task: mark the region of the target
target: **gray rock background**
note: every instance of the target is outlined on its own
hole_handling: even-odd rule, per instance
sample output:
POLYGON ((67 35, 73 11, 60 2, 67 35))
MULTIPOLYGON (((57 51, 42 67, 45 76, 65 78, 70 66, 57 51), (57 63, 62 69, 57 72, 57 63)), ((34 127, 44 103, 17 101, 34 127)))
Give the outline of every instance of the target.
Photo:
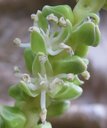
MULTIPOLYGON (((44 5, 49 4, 47 5, 68 4, 72 6, 72 8, 75 4, 75 1, 63 0, 39 0, 41 1, 35 0, 0 0, 0 102, 5 102, 7 103, 13 100, 8 96, 8 89, 12 84, 16 83, 17 80, 14 75, 13 71, 13 67, 16 65, 20 67, 23 72, 27 72, 24 68, 23 55, 23 49, 19 48, 16 48, 13 44, 13 39, 17 37, 21 38, 23 42, 28 42, 29 40, 29 35, 28 28, 33 25, 32 24, 32 20, 30 18, 30 14, 34 13, 38 10, 36 9, 41 9, 44 5)), ((103 111, 106 113, 107 95, 107 46, 106 42, 107 38, 107 12, 105 11, 101 11, 100 14, 101 18, 101 22, 100 26, 102 34, 102 39, 100 45, 96 48, 90 48, 89 55, 88 53, 88 57, 90 60, 89 68, 91 75, 90 81, 86 81, 85 85, 83 86, 84 92, 82 96, 78 99, 74 101, 70 102, 72 103, 71 108, 76 111, 76 114, 71 111, 72 112, 69 112, 74 114, 73 116, 69 116, 69 114, 65 115, 68 116, 68 122, 64 122, 68 124, 72 122, 75 122, 74 124, 76 124, 76 121, 78 118, 78 122, 81 117, 85 118, 86 117, 88 121, 85 120, 80 121, 81 125, 83 123, 82 128, 90 128, 102 128, 106 128, 107 124, 106 123, 107 118, 103 113, 104 119, 96 115, 92 118, 93 120, 87 117, 87 111, 91 111, 91 115, 89 113, 89 117, 93 116, 92 115, 93 111, 95 111, 92 108, 93 104, 95 108, 96 104, 102 106, 100 115, 103 111), (100 125, 95 125, 95 127, 94 126, 93 121, 98 123, 100 125), (92 105, 90 109, 86 109, 88 105, 92 105), (90 127, 88 127, 88 122, 91 124, 90 127), (72 120, 75 115, 76 120, 73 120, 72 120), (83 113, 83 109, 87 110, 83 113), (81 105, 80 109, 79 110, 79 106, 81 105), (78 116, 78 112, 79 114, 81 116, 78 116), (98 120, 101 118, 103 120, 98 120), (92 121, 90 122, 89 119, 92 121), (85 104, 85 109, 84 107, 85 104)), ((57 128, 57 126, 60 121, 60 119, 58 122, 56 121, 52 124, 56 126, 56 128, 57 128)), ((80 127, 76 125, 71 125, 73 126, 72 128, 80 128, 82 127, 80 127)), ((62 118, 61 122, 65 120, 65 117, 64 119, 62 118)), ((67 128, 71 128, 71 126, 70 124, 67 128)), ((61 124, 60 126, 62 128, 63 128, 61 124)))

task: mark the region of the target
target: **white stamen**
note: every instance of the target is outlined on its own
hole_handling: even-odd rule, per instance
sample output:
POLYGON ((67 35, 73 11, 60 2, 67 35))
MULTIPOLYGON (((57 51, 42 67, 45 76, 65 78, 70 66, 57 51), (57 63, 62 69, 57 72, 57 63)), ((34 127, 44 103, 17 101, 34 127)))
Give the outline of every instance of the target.
POLYGON ((31 82, 31 79, 29 75, 27 74, 23 74, 21 79, 26 82, 29 83, 31 82))
POLYGON ((53 86, 59 84, 63 84, 63 80, 58 78, 56 78, 52 81, 51 86, 53 86))
POLYGON ((74 51, 73 50, 70 46, 63 43, 61 43, 60 46, 60 48, 67 50, 67 51, 70 55, 74 55, 74 51))
POLYGON ((62 79, 64 78, 67 78, 67 74, 63 73, 61 74, 59 74, 54 77, 62 79))
POLYGON ((39 72, 38 74, 39 78, 42 82, 43 78, 39 72))
POLYGON ((22 43, 21 42, 20 47, 25 48, 29 48, 30 47, 30 43, 22 43))
POLYGON ((46 55, 41 55, 40 57, 39 55, 39 60, 41 63, 45 63, 47 60, 48 59, 46 55))
POLYGON ((20 38, 15 38, 13 41, 16 46, 20 47, 21 43, 21 42, 20 38))
POLYGON ((56 16, 52 13, 53 14, 51 14, 47 16, 47 20, 51 21, 55 21, 53 22, 58 23, 58 17, 56 16))
POLYGON ((67 79, 70 80, 74 79, 74 74, 70 73, 68 74, 67 75, 67 79))
POLYGON ((81 75, 85 78, 83 79, 89 80, 90 76, 90 73, 88 71, 84 71, 81 75))
POLYGON ((30 43, 21 43, 21 40, 19 38, 15 38, 14 41, 13 41, 16 46, 24 48, 29 48, 30 47, 30 43))
POLYGON ((18 66, 14 66, 14 72, 15 74, 20 73, 20 70, 18 66))
POLYGON ((40 82, 41 83, 39 83, 42 90, 44 89, 45 91, 47 89, 48 81, 45 73, 43 78, 41 75, 41 74, 38 73, 39 78, 40 82))
POLYGON ((14 71, 15 77, 20 78, 22 78, 23 74, 19 72, 21 71, 20 70, 19 67, 15 66, 14 69, 14 71))
POLYGON ((42 13, 39 9, 37 12, 37 16, 38 15, 42 13))
POLYGON ((60 48, 67 49, 71 50, 71 47, 63 43, 61 43, 60 46, 60 48))
POLYGON ((31 16, 31 20, 32 19, 37 22, 38 20, 38 16, 36 14, 32 14, 31 16))
POLYGON ((47 50, 49 54, 54 56, 55 55, 59 54, 62 50, 62 49, 55 50, 55 51, 49 48, 47 50))
POLYGON ((46 35, 49 36, 51 27, 50 26, 48 23, 48 28, 46 32, 46 35))
POLYGON ((45 90, 41 92, 41 96, 40 103, 41 109, 42 111, 40 115, 42 123, 45 123, 47 114, 46 105, 46 91, 45 90))
POLYGON ((27 84, 30 89, 34 91, 38 89, 37 86, 32 83, 29 83, 27 84))
POLYGON ((62 25, 60 26, 65 27, 67 24, 66 19, 65 21, 64 17, 61 17, 59 20, 59 25, 62 25))
POLYGON ((30 33, 31 32, 36 31, 40 33, 40 29, 36 26, 33 26, 29 28, 30 33))
POLYGON ((44 86, 46 82, 45 81, 41 81, 40 83, 41 87, 43 84, 44 86))
POLYGON ((41 93, 41 107, 42 111, 44 109, 46 109, 46 91, 44 89, 41 93))

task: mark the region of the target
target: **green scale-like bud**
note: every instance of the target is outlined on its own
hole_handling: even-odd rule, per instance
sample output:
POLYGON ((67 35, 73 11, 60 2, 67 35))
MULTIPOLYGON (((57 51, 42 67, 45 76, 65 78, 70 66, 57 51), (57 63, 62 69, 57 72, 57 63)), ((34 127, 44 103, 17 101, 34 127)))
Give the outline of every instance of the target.
POLYGON ((100 35, 101 37, 100 32, 98 27, 99 26, 90 21, 88 21, 83 23, 77 27, 76 28, 72 33, 71 37, 71 41, 77 44, 77 43, 80 44, 84 44, 90 46, 97 46, 99 44, 100 40, 100 35))
POLYGON ((72 56, 69 56, 65 58, 63 58, 57 59, 57 56, 51 58, 52 60, 51 61, 53 62, 51 62, 53 69, 55 75, 62 73, 71 73, 78 74, 83 72, 87 69, 87 65, 85 63, 83 59, 78 56, 74 56, 76 55, 72 56), (54 58, 54 62, 53 60, 54 58))

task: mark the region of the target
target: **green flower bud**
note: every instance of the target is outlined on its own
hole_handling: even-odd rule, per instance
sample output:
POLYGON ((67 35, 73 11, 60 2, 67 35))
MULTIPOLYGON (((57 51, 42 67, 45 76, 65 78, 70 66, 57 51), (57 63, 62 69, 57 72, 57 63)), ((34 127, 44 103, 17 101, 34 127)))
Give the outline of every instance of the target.
POLYGON ((62 73, 72 73, 77 74, 81 73, 87 69, 87 66, 82 59, 83 58, 81 58, 78 56, 68 56, 70 57, 63 58, 59 60, 55 59, 55 58, 54 56, 54 61, 52 63, 53 70, 55 75, 62 73))
POLYGON ((71 39, 71 42, 74 42, 87 45, 90 46, 97 46, 99 44, 100 40, 100 36, 101 36, 100 32, 99 27, 92 22, 86 22, 80 25, 73 31, 71 39))
POLYGON ((51 103, 47 109, 48 109, 48 114, 47 112, 48 115, 46 116, 50 117, 53 116, 51 117, 55 116, 58 116, 62 114, 67 110, 68 110, 68 109, 70 106, 70 102, 68 101, 55 101, 51 103))
POLYGON ((45 17, 52 13, 58 17, 61 18, 59 17, 64 17, 64 18, 69 20, 73 25, 74 21, 74 18, 73 13, 70 6, 66 5, 59 5, 57 6, 44 6, 44 8, 42 10, 43 14, 45 17))
POLYGON ((29 72, 32 73, 32 64, 34 59, 34 55, 31 49, 32 48, 26 48, 24 51, 24 57, 26 66, 29 72))

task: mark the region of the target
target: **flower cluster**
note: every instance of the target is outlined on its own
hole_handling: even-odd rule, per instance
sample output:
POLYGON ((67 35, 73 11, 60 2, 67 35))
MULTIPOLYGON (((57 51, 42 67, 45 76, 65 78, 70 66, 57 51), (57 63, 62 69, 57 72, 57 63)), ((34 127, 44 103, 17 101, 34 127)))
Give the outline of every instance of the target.
POLYGON ((87 80, 91 77, 88 71, 87 72, 88 60, 86 57, 89 46, 96 46, 99 44, 100 40, 99 20, 99 16, 94 12, 98 12, 102 6, 106 6, 105 1, 101 4, 97 3, 91 1, 87 3, 86 0, 79 0, 77 4, 73 10, 67 5, 51 6, 44 6, 41 12, 39 9, 36 14, 32 14, 31 17, 33 20, 33 26, 29 28, 30 34, 30 43, 21 43, 21 39, 17 38, 13 42, 18 46, 24 48, 24 56, 26 67, 30 74, 22 74, 19 69, 15 66, 15 72, 16 76, 20 78, 19 83, 10 87, 9 92, 10 96, 16 99, 15 107, 10 107, 6 106, 0 107, 0 124, 1 128, 46 128, 52 128, 51 124, 46 121, 46 117, 56 116, 61 114, 68 109, 70 104, 68 100, 72 100, 78 97, 82 94, 82 88, 80 87, 85 81, 80 80, 80 76, 87 80))

